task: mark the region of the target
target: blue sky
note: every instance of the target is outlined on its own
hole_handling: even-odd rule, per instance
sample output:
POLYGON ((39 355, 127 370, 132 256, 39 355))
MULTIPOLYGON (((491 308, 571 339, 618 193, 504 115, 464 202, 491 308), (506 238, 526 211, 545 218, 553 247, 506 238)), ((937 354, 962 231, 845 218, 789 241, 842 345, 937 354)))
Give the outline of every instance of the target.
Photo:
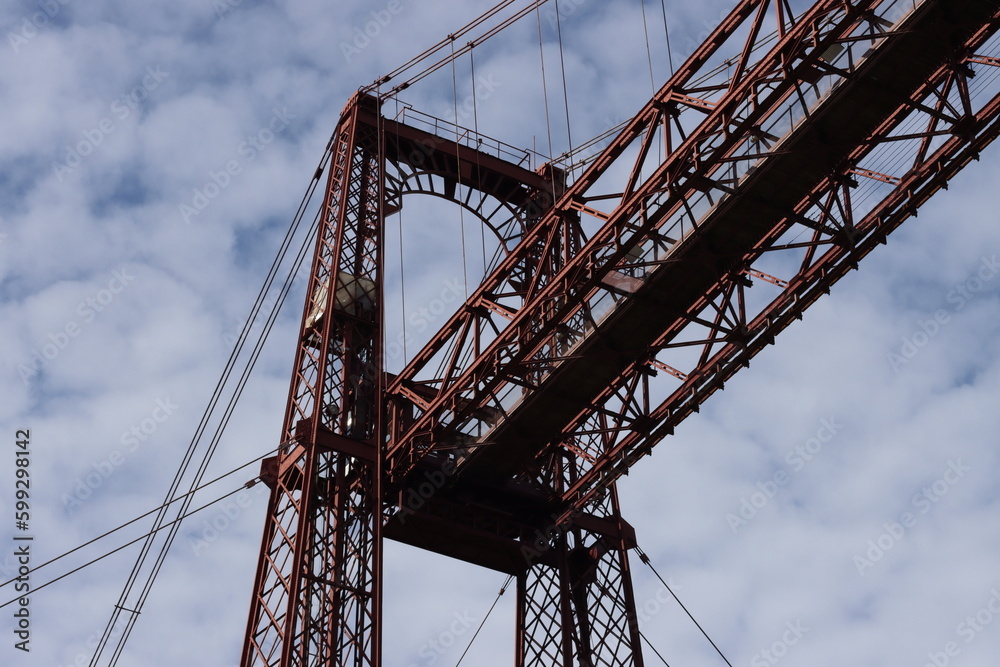
MULTIPOLYGON (((12 547, 15 431, 31 430, 32 526, 36 563, 65 551, 159 504, 349 94, 465 24, 486 6, 465 0, 446 3, 213 0, 139 4, 115 0, 45 0, 0 6, 0 90, 2 94, 0 250, 0 420, 4 441, 0 464, 0 567, 6 574, 12 547)), ((878 249, 656 450, 621 485, 622 504, 644 550, 734 665, 925 665, 935 656, 954 665, 988 665, 1000 649, 1000 551, 997 435, 1000 431, 1000 236, 994 190, 1000 155, 992 148, 878 249)), ((234 664, 244 632, 265 502, 259 486, 186 521, 123 655, 122 665, 234 664)), ((454 664, 504 581, 502 575, 391 544, 387 560, 386 665, 454 664)), ((631 116, 649 95, 651 84, 638 1, 561 0, 570 119, 575 144, 631 116)), ((10 607, 1 610, 0 663, 14 665, 85 665, 137 554, 128 549, 33 595, 31 654, 14 651, 10 607)), ((510 144, 549 153, 538 66, 537 23, 530 19, 476 52, 478 114, 462 122, 510 144)), ((280 319, 212 464, 214 477, 277 446, 303 291, 299 283, 280 319)), ((402 213, 408 310, 431 302, 464 278, 455 237, 463 221, 454 209, 421 200, 402 213)), ((632 561, 644 632, 672 665, 722 663, 637 557, 632 561)), ((448 118, 472 92, 470 60, 447 69, 406 93, 417 109, 448 118)), ((686 3, 667 1, 676 64, 732 4, 726 0, 686 3)), ((513 590, 504 595, 464 663, 492 667, 512 664, 513 590)), ((553 153, 568 145, 550 14, 543 8, 553 153)), ((658 3, 647 2, 655 82, 668 74, 658 3)))

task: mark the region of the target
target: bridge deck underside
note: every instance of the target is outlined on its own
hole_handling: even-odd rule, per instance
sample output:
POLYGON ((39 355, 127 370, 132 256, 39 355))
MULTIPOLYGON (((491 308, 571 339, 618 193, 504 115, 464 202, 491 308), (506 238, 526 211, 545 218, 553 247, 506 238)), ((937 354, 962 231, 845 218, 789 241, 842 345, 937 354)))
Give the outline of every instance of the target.
POLYGON ((536 453, 559 437, 561 430, 611 382, 664 333, 691 315, 692 306, 713 288, 725 271, 739 264, 819 181, 833 172, 923 82, 948 61, 959 56, 953 45, 959 43, 996 10, 996 2, 980 1, 945 3, 915 19, 913 29, 893 38, 872 53, 853 77, 840 83, 780 145, 781 153, 765 158, 737 187, 737 192, 714 207, 700 223, 700 231, 681 242, 672 252, 672 260, 648 274, 639 290, 620 301, 605 320, 570 352, 570 358, 554 368, 539 388, 525 397, 483 440, 486 446, 479 447, 459 470, 461 478, 497 482, 524 470, 536 453))
MULTIPOLYGON (((932 76, 948 63, 961 61, 960 45, 997 11, 993 0, 963 0, 951 3, 928 3, 928 10, 913 15, 911 26, 872 51, 851 76, 838 83, 735 187, 735 191, 711 208, 699 222, 696 230, 674 246, 667 260, 645 274, 635 291, 619 299, 615 307, 566 353, 567 358, 550 370, 538 387, 527 394, 473 448, 441 487, 415 510, 405 499, 427 478, 428 468, 421 466, 402 487, 399 506, 409 510, 387 523, 385 537, 494 569, 514 573, 524 568, 524 544, 548 526, 559 508, 559 497, 531 491, 514 478, 535 468, 537 455, 558 441, 566 427, 635 361, 644 357, 665 332, 681 331, 696 313, 697 307, 722 281, 758 253, 762 244, 822 180, 843 170, 848 158, 932 76)), ((650 211, 650 217, 668 216, 670 211, 650 211)))

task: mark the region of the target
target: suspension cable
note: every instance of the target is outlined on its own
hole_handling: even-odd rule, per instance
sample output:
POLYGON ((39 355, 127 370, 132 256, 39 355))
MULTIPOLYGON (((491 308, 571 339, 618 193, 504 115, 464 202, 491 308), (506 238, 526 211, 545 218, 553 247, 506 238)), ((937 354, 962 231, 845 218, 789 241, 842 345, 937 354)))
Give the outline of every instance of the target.
MULTIPOLYGON (((184 519, 233 495, 248 487, 247 485, 259 481, 259 477, 246 484, 242 485, 207 503, 193 510, 188 511, 171 522, 157 527, 144 534, 89 561, 38 586, 33 586, 32 594, 51 585, 138 542, 149 537, 159 531, 179 523, 184 519)), ((6 607, 21 598, 17 597, 1 604, 0 608, 6 607)), ((43 566, 30 570, 33 572, 43 566)), ((127 523, 132 523, 142 516, 127 523)), ((52 560, 58 560, 61 556, 52 560)))
MULTIPOLYGON (((478 119, 478 107, 477 86, 475 64, 474 49, 470 48, 469 52, 470 58, 470 66, 472 82, 473 122, 473 128, 476 134, 477 141, 480 141, 478 119)), ((482 264, 484 277, 488 272, 486 254, 485 230, 486 224, 481 219, 480 230, 482 253, 482 264)), ((481 172, 480 154, 480 150, 475 151, 477 172, 481 172)))
POLYGON ((675 71, 673 60, 668 26, 667 13, 664 0, 661 0, 661 10, 663 21, 666 43, 669 67, 670 69, 670 76, 673 78, 675 71))
POLYGON ((547 155, 551 156, 553 153, 553 144, 547 90, 547 84, 545 67, 544 52, 541 18, 538 6, 536 6, 537 29, 539 46, 542 87, 545 115, 548 146, 547 155))
MULTIPOLYGON (((533 0, 529 5, 469 42, 454 53, 446 55, 391 89, 384 97, 390 97, 421 80, 446 65, 454 59, 463 55, 472 48, 485 42, 529 14, 548 0, 533 0)), ((376 88, 431 57, 448 45, 451 37, 458 39, 480 25, 503 9, 513 4, 517 0, 505 0, 434 46, 426 50, 415 58, 364 88, 363 92, 372 92, 376 88)))
POLYGON ((649 32, 645 8, 645 0, 640 0, 641 10, 644 32, 648 66, 652 94, 655 95, 656 91, 656 86, 654 78, 649 32))
MULTIPOLYGON (((315 237, 321 210, 317 214, 292 267, 281 289, 277 300, 251 354, 250 358, 229 402, 213 437, 191 484, 191 488, 196 487, 204 476, 226 428, 249 380, 251 374, 263 350, 264 345, 276 322, 280 310, 294 282, 295 277, 309 249, 311 239, 315 237)), ((118 641, 117 648, 108 667, 116 665, 141 609, 149 595, 153 584, 180 529, 180 520, 172 524, 145 584, 140 594, 139 603, 126 625, 126 629, 118 641)), ((183 502, 179 512, 184 513, 191 503, 192 497, 188 496, 183 502)))
MULTIPOLYGON (((463 36, 515 2, 517 0, 503 0, 458 30, 403 64, 392 70, 367 87, 374 90, 379 84, 383 84, 393 79, 427 59, 453 42, 452 37, 457 38, 463 36)), ((398 91, 393 90, 388 95, 392 95, 398 91)))
MULTIPOLYGON (((29 573, 34 574, 43 568, 68 556, 145 518, 161 509, 161 505, 79 545, 31 569, 29 573)), ((187 496, 201 491, 272 454, 276 453, 279 449, 275 448, 269 452, 257 457, 238 467, 208 482, 189 492, 170 501, 171 503, 180 501, 187 496)), ((7 581, 0 583, 0 589, 16 581, 16 577, 7 581)), ((245 483, 243 488, 249 488, 254 485, 255 480, 245 483)), ((3 603, 0 607, 4 606, 10 603, 3 603)))
MULTIPOLYGON (((405 365, 407 359, 409 358, 407 345, 408 341, 407 328, 407 317, 406 292, 405 287, 406 283, 404 257, 403 216, 403 208, 400 201, 400 209, 397 213, 398 219, 398 236, 399 240, 400 290, 401 340, 402 358, 401 365, 405 365)), ((402 198, 402 191, 398 195, 402 198)))
MULTIPOLYGON (((558 0, 555 0, 554 4, 555 10, 557 35, 559 48, 560 62, 565 112, 565 116, 567 128, 568 146, 567 151, 573 151, 573 145, 571 129, 570 112, 567 81, 561 25, 561 19, 558 0)), ((572 176, 572 164, 569 171, 572 176)))
MULTIPOLYGON (((326 165, 331 158, 336 137, 332 135, 315 173, 300 203, 238 340, 184 455, 183 459, 154 522, 154 530, 149 533, 107 624, 90 663, 94 667, 103 653, 121 614, 152 549, 156 534, 163 526, 171 528, 159 552, 133 609, 128 609, 132 614, 112 654, 109 665, 116 664, 137 618, 179 529, 180 521, 190 505, 192 495, 184 494, 177 520, 164 525, 167 509, 177 494, 181 481, 186 475, 195 451, 200 443, 247 341, 251 330, 265 302, 265 296, 271 289, 308 208, 326 165)), ((203 477, 253 369, 306 254, 322 211, 318 211, 310 232, 306 235, 272 310, 239 379, 209 446, 196 471, 190 488, 197 488, 203 477)))
POLYGON ((729 667, 733 666, 711 638, 690 612, 680 600, 667 583, 660 575, 652 564, 649 558, 640 547, 635 547, 641 561, 649 567, 662 584, 684 611, 729 667))
MULTIPOLYGON (((454 40, 452 40, 452 57, 453 100, 456 131, 455 148, 455 156, 457 168, 457 181, 456 196, 461 196, 459 193, 463 187, 460 154, 460 140, 459 130, 461 126, 459 122, 458 109, 457 64, 454 58, 454 40)), ((459 202, 460 232, 461 239, 464 297, 468 300, 468 274, 466 252, 466 246, 464 212, 464 206, 459 202)))
POLYGON ((639 633, 641 638, 646 644, 663 663, 666 667, 670 667, 666 660, 646 636, 645 634, 640 631, 639 633))
POLYGON ((497 596, 490 607, 487 613, 469 642, 455 666, 459 667, 490 616, 501 598, 514 578, 514 575, 509 575, 502 586, 497 596))

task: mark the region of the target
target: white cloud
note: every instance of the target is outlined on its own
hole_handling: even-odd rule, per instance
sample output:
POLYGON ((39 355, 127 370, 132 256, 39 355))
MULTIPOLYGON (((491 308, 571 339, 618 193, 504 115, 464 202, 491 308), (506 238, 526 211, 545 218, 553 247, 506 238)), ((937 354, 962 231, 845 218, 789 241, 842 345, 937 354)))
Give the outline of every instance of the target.
MULTIPOLYGON (((228 11, 195 1, 148 5, 106 0, 67 3, 16 50, 5 40, 0 75, 4 96, 0 191, 7 206, 0 221, 0 396, 6 460, 16 429, 31 429, 37 564, 160 503, 300 196, 350 92, 420 52, 482 10, 478 3, 401 3, 401 11, 378 23, 389 3, 225 0, 228 11), (188 224, 179 209, 213 182, 219 190, 188 224), (61 499, 94 474, 85 503, 70 514, 61 499), (374 20, 369 43, 347 61, 342 47, 374 20), (45 365, 25 383, 17 369, 39 352, 45 365), (136 276, 121 291, 109 291, 115 270, 136 276), (178 404, 168 419, 154 419, 158 399, 178 404), (251 152, 240 148, 269 127, 274 135, 251 152), (277 132, 270 126, 276 110, 288 109, 288 124, 277 132), (75 152, 88 151, 66 173, 55 169, 75 152), (144 437, 132 451, 123 437, 135 427, 144 437)), ((954 640, 966 665, 999 652, 994 624, 967 643, 957 626, 988 604, 996 578, 997 456, 1000 274, 958 302, 949 296, 1000 252, 993 183, 1000 156, 992 148, 822 300, 621 482, 622 503, 642 546, 734 664, 748 664, 798 620, 809 629, 788 651, 787 664, 921 665, 954 640), (861 577, 854 562, 906 511, 918 519, 861 577), (783 469, 790 476, 735 533, 725 519, 783 469), (787 458, 831 418, 844 426, 799 469, 787 458), (913 498, 934 485, 957 459, 972 468, 923 512, 913 498), (901 366, 890 361, 942 309, 948 317, 901 366)), ((190 547, 216 514, 197 515, 186 523, 128 645, 124 664, 233 664, 242 641, 265 502, 252 490, 249 503, 204 550, 190 547)), ((629 116, 648 94, 649 78, 640 12, 634 3, 567 2, 564 33, 573 136, 578 142, 629 116)), ((481 620, 505 577, 394 544, 387 547, 387 664, 453 663, 472 633, 455 633, 455 647, 432 649, 459 613, 481 620)), ((133 547, 34 595, 32 657, 0 645, 3 664, 73 664, 102 629, 137 553, 133 547)), ((461 121, 511 144, 548 150, 538 64, 537 27, 531 19, 476 51, 476 72, 501 84, 478 104, 478 117, 461 121)), ((219 474, 276 447, 304 286, 298 285, 209 474, 219 474)), ((404 213, 408 307, 429 303, 461 272, 457 217, 441 220, 443 207, 414 203, 404 213), (425 256, 435 248, 454 248, 457 257, 430 263, 425 256)), ((666 605, 644 620, 645 631, 672 664, 716 661, 711 648, 676 608, 666 605)), ((471 92, 468 57, 457 63, 458 92, 448 67, 402 95, 419 109, 448 118, 471 92)), ((490 667, 512 663, 514 590, 508 590, 465 663, 490 667)), ((730 5, 669 3, 675 65, 688 54, 681 49, 730 5)), ((546 49, 551 127, 557 152, 567 141, 557 51, 546 49)), ((661 584, 633 557, 637 600, 656 600, 661 584)), ((6 32, 19 30, 38 5, 26 2, 0 10, 6 32)), ((651 31, 656 83, 666 74, 666 51, 651 31)), ((5 518, 0 570, 4 569, 12 528, 5 518)), ((1 486, 11 489, 10 467, 3 466, 1 486)), ((470 244, 480 238, 466 215, 470 244)), ((249 467, 231 486, 257 474, 249 467)))

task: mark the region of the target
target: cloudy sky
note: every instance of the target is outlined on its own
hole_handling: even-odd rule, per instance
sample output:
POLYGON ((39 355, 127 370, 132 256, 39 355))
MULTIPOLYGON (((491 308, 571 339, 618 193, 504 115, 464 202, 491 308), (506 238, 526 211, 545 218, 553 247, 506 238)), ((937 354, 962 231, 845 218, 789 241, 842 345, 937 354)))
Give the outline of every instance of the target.
MULTIPOLYGON (((0 434, 0 566, 4 581, 15 575, 14 483, 17 431, 30 430, 32 563, 36 565, 160 505, 349 94, 466 24, 487 2, 213 0, 137 3, 120 0, 26 0, 1 5, 0 86, 2 93, 0 249, 0 434)), ((1000 501, 995 480, 1000 479, 1000 271, 995 176, 1000 154, 991 149, 795 324, 623 481, 621 502, 645 552, 734 665, 987 665, 1000 651, 1000 501)), ((260 485, 191 517, 183 525, 122 655, 121 665, 235 665, 244 632, 265 502, 260 485)), ((551 10, 476 50, 477 114, 462 114, 473 88, 468 57, 407 92, 416 109, 471 125, 509 144, 555 155, 569 146, 551 10), (546 130, 537 40, 540 22, 545 42, 552 132, 546 130)), ((391 544, 386 563, 386 665, 454 665, 503 583, 502 575, 391 544)), ((570 125, 575 145, 631 116, 652 90, 639 1, 561 0, 570 125)), ((139 553, 133 546, 32 595, 30 654, 15 650, 13 606, 2 608, 0 664, 47 666, 86 664, 139 553)), ((263 455, 277 445, 303 291, 301 280, 293 289, 207 473, 210 479, 263 455)), ((401 231, 409 310, 476 278, 474 257, 463 275, 457 230, 479 235, 455 210, 423 202, 404 210, 401 231)), ((645 567, 633 559, 643 631, 672 666, 723 663, 645 567)), ((675 63, 687 55, 732 3, 666 1, 675 63)), ((462 664, 492 667, 512 664, 514 591, 507 591, 462 664)), ((37 586, 142 534, 150 519, 32 575, 37 586)), ((653 75, 657 87, 669 73, 659 2, 646 2, 653 75)), ((196 506, 235 489, 255 474, 250 466, 197 498, 196 506)), ((397 285, 400 265, 386 267, 397 285)))

